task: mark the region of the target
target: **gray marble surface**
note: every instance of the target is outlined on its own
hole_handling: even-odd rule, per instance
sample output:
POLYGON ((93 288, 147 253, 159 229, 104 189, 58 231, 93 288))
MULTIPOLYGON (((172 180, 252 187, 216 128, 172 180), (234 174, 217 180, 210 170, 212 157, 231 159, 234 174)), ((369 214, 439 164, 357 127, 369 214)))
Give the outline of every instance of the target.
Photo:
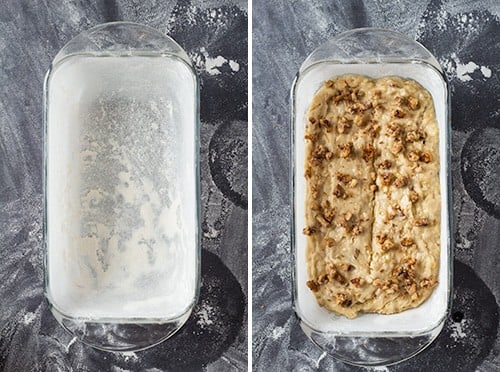
POLYGON ((141 1, 132 0, 50 1, 7 0, 0 2, 0 371, 153 371, 204 370, 209 371, 246 370, 247 364, 247 70, 247 6, 245 0, 141 1), (202 282, 199 302, 187 324, 175 336, 158 346, 143 352, 119 354, 100 352, 77 342, 59 326, 49 311, 43 295, 42 205, 42 104, 44 75, 58 50, 73 37, 94 25, 114 20, 125 20, 143 23, 173 37, 186 50, 193 61, 201 79, 201 177, 202 245, 202 282))
POLYGON ((380 371, 500 371, 499 307, 500 295, 500 260, 498 250, 500 239, 500 111, 499 103, 500 27, 498 1, 435 0, 417 1, 321 1, 254 0, 253 7, 253 290, 253 367, 258 371, 291 370, 298 371, 321 370, 349 371, 359 369, 336 361, 311 343, 302 332, 292 309, 292 291, 289 228, 290 204, 289 171, 289 90, 300 65, 310 52, 337 33, 353 28, 373 26, 398 30, 424 44, 437 58, 443 67, 450 82, 452 98, 452 163, 455 260, 454 294, 452 310, 441 334, 429 348, 416 357, 399 365, 374 369, 380 371))

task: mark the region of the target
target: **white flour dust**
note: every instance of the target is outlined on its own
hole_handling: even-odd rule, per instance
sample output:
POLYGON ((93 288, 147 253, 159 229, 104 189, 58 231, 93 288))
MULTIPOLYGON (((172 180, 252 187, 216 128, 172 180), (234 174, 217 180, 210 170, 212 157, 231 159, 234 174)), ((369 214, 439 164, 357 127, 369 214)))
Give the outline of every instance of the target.
POLYGON ((204 304, 202 308, 198 311, 196 315, 198 318, 197 323, 201 328, 205 328, 207 326, 214 324, 214 322, 212 318, 215 314, 214 315, 215 310, 212 306, 208 304, 204 304))
POLYGON ((450 325, 452 330, 451 336, 454 341, 465 338, 466 336, 465 330, 466 328, 466 319, 462 319, 460 322, 456 322, 450 325))
POLYGON ((220 75, 222 73, 220 68, 225 65, 229 66, 232 73, 236 73, 240 70, 240 66, 238 62, 233 60, 229 60, 222 56, 211 57, 207 51, 203 46, 198 53, 191 54, 190 56, 195 65, 197 69, 205 72, 212 76, 216 75, 220 75))
POLYGON ((283 327, 279 327, 274 328, 272 333, 272 337, 274 340, 278 340, 285 332, 285 328, 283 327))
POLYGON ((442 66, 443 66, 447 73, 453 77, 458 79, 464 82, 473 80, 473 76, 470 76, 474 73, 480 72, 483 78, 487 79, 491 77, 492 73, 491 69, 487 66, 480 66, 474 62, 470 61, 466 63, 461 62, 457 56, 456 53, 452 53, 450 57, 439 61, 442 66))

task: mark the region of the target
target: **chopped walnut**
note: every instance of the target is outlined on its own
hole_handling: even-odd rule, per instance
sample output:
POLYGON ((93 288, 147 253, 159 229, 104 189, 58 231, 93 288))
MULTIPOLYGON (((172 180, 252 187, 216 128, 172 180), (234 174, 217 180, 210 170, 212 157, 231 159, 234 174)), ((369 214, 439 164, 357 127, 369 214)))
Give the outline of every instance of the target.
POLYGON ((335 245, 335 241, 334 239, 329 237, 326 237, 322 240, 324 240, 326 245, 331 248, 332 247, 335 245))
POLYGON ((322 215, 318 215, 317 214, 316 219, 323 227, 328 227, 330 225, 330 221, 327 221, 322 215))
POLYGON ((336 176, 338 180, 346 184, 352 181, 353 177, 351 175, 340 173, 336 173, 336 176))
POLYGON ((401 152, 403 148, 403 145, 401 141, 395 141, 391 147, 391 153, 393 153, 395 155, 401 152))
POLYGON ((331 209, 326 209, 324 212, 324 217, 330 224, 332 222, 335 216, 335 209, 333 208, 329 208, 331 209))
POLYGON ((405 215, 401 207, 401 206, 396 203, 390 207, 390 210, 388 214, 388 218, 391 219, 395 218, 397 216, 402 217, 406 216, 405 215))
POLYGON ((313 280, 310 280, 306 282, 307 287, 311 290, 311 291, 316 292, 318 291, 320 287, 318 283, 317 282, 313 280))
POLYGON ((390 186, 394 178, 394 175, 390 172, 384 172, 380 174, 381 178, 381 184, 384 186, 390 186))
POLYGON ((344 218, 346 222, 347 221, 351 220, 352 216, 352 213, 350 212, 348 212, 344 214, 344 218))
POLYGON ((419 284, 421 288, 428 288, 433 286, 437 283, 434 280, 426 278, 425 278, 421 280, 419 284))
POLYGON ((316 159, 324 159, 325 156, 328 150, 327 149, 327 148, 322 145, 318 145, 312 152, 312 156, 316 159))
POLYGON ((365 282, 363 278, 359 277, 357 277, 350 280, 350 281, 354 286, 358 288, 365 282))
POLYGON ((371 120, 370 123, 370 125, 364 130, 363 131, 364 134, 366 134, 372 138, 376 138, 380 129, 380 125, 378 124, 373 120, 371 120))
POLYGON ((346 280, 344 276, 336 270, 333 268, 334 269, 330 269, 328 275, 330 280, 333 280, 337 282, 342 285, 344 285, 346 284, 346 280))
POLYGON ((357 179, 352 179, 350 183, 349 181, 349 187, 352 188, 356 187, 358 183, 357 179))
POLYGON ((375 149, 373 145, 371 143, 367 143, 362 149, 363 153, 363 159, 367 162, 373 159, 375 153, 375 149))
POLYGON ((429 219, 426 217, 419 217, 421 218, 417 218, 413 221, 413 225, 419 227, 424 226, 428 226, 430 223, 429 219))
POLYGON ((403 136, 404 132, 403 128, 399 125, 394 123, 389 123, 386 131, 386 135, 397 140, 401 140, 402 136, 403 136))
POLYGON ((392 162, 389 160, 385 160, 381 162, 378 166, 378 168, 383 169, 388 169, 392 167, 392 162))
POLYGON ((341 185, 337 185, 337 186, 334 191, 334 195, 338 198, 341 198, 346 199, 347 197, 347 195, 344 189, 341 185))
POLYGON ((321 285, 326 284, 330 281, 330 279, 328 275, 326 274, 321 275, 317 280, 317 283, 321 285))
POLYGON ((321 118, 319 121, 320 126, 324 126, 327 127, 331 125, 329 124, 331 124, 329 120, 325 118, 321 118))
POLYGON ((405 284, 411 285, 411 284, 416 276, 416 259, 411 257, 407 257, 404 262, 401 266, 393 270, 393 276, 397 278, 405 284))
POLYGON ((393 116, 397 118, 404 118, 406 116, 405 112, 399 109, 395 109, 393 113, 393 116))
POLYGON ((416 203, 419 199, 419 196, 417 192, 412 190, 411 192, 410 190, 410 200, 412 203, 416 203))
POLYGON ((412 295, 416 293, 417 292, 417 288, 416 283, 412 283, 411 285, 406 288, 406 289, 408 293, 408 294, 412 295))
POLYGON ((407 156, 409 161, 416 162, 420 159, 420 154, 418 152, 414 151, 410 151, 407 156))
POLYGON ((377 235, 376 237, 377 243, 382 244, 386 241, 387 237, 387 234, 380 234, 382 235, 377 235))
POLYGON ((340 268, 343 270, 348 272, 353 270, 356 268, 351 264, 345 263, 341 263, 343 264, 340 264, 340 268))
POLYGON ((382 251, 385 252, 386 252, 394 248, 395 246, 395 244, 389 239, 385 239, 382 245, 381 246, 382 251))
POLYGON ((406 141, 410 143, 419 141, 425 138, 425 135, 419 130, 414 130, 412 131, 408 131, 406 134, 406 141))
POLYGON ((340 155, 342 158, 346 158, 351 154, 353 147, 353 143, 351 142, 348 143, 343 145, 340 145, 338 146, 341 152, 340 151, 340 155))
POLYGON ((315 233, 316 231, 317 230, 313 227, 305 227, 303 230, 303 234, 306 235, 310 236, 311 235, 315 233))
POLYGON ((419 102, 417 98, 413 97, 409 97, 407 101, 409 107, 413 110, 417 109, 419 106, 419 102))
POLYGON ((400 242, 400 244, 404 247, 409 247, 413 245, 414 244, 414 240, 413 239, 409 237, 404 237, 400 242))
POLYGON ((352 125, 350 120, 344 117, 341 117, 337 125, 337 129, 338 133, 342 134, 346 132, 350 129, 352 125))
POLYGON ((337 302, 340 306, 344 307, 348 307, 352 305, 352 301, 346 294, 342 293, 337 293, 335 296, 337 302))
POLYGON ((354 225, 351 231, 351 233, 355 236, 356 236, 362 233, 363 231, 362 227, 358 225, 354 225))
POLYGON ((430 163, 432 160, 432 154, 428 152, 425 152, 420 155, 420 160, 424 162, 425 163, 430 163))
POLYGON ((304 136, 305 140, 310 140, 308 141, 314 142, 318 140, 318 135, 316 134, 307 134, 304 136))
POLYGON ((405 176, 398 174, 396 177, 396 178, 393 183, 393 185, 399 188, 401 188, 407 185, 408 185, 409 180, 407 176, 405 176))
POLYGON ((406 105, 407 101, 407 98, 402 96, 399 96, 395 97, 395 100, 398 105, 403 106, 401 105, 406 105))

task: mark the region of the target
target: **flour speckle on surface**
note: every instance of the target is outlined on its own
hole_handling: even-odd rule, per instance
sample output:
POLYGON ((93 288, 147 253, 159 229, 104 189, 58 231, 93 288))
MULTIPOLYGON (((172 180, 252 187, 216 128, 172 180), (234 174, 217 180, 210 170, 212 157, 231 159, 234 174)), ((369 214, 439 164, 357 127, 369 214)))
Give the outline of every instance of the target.
POLYGON ((211 75, 216 75, 221 74, 220 69, 219 71, 218 67, 222 67, 224 64, 228 62, 228 60, 221 56, 216 56, 218 57, 213 58, 206 56, 205 61, 205 70, 211 75))
POLYGON ((28 325, 32 323, 36 317, 36 314, 31 312, 29 312, 25 314, 23 318, 23 321, 25 325, 28 325))
POLYGON ((212 318, 214 314, 214 308, 207 303, 205 303, 199 310, 196 314, 197 318, 197 323, 201 328, 205 328, 207 326, 214 324, 214 322, 212 318))
POLYGON ((325 353, 324 351, 320 356, 316 362, 316 368, 319 368, 321 362, 327 355, 326 351, 325 353))
POLYGON ((485 66, 481 66, 480 68, 481 72, 485 78, 490 78, 492 74, 492 73, 491 69, 485 66))
POLYGON ((476 72, 480 72, 479 77, 486 78, 491 78, 492 72, 490 68, 486 66, 480 66, 474 62, 470 61, 466 63, 461 62, 458 57, 456 53, 452 53, 449 58, 441 59, 440 62, 445 69, 448 74, 455 78, 457 78, 463 82, 469 81, 473 81, 473 76, 477 76, 479 74, 473 74, 476 72))
POLYGON ((199 49, 199 53, 190 53, 190 57, 199 71, 207 73, 212 76, 219 75, 223 73, 223 68, 228 66, 232 72, 237 72, 241 69, 239 63, 233 60, 229 60, 222 56, 211 57, 207 50, 203 47, 199 49))
POLYGON ((279 339, 285 332, 285 328, 281 327, 277 327, 273 329, 272 334, 272 338, 275 340, 279 339))
POLYGON ((239 62, 238 64, 236 61, 230 60, 229 63, 230 68, 235 72, 238 72, 240 68, 239 62))
POLYGON ((452 331, 451 336, 454 341, 465 338, 466 336, 466 331, 465 333, 467 319, 463 318, 460 322, 455 322, 450 326, 452 331))

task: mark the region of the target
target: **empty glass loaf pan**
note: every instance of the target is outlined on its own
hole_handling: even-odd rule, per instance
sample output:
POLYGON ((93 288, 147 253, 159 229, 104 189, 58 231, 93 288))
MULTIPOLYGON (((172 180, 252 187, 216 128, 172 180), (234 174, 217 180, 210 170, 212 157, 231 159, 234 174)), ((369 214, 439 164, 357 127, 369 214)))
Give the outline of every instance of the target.
POLYGON ((450 186, 449 97, 446 79, 436 59, 420 44, 399 33, 387 30, 366 28, 353 30, 340 34, 313 51, 302 64, 294 82, 291 93, 292 111, 292 193, 293 217, 291 238, 294 263, 294 285, 293 290, 294 308, 304 331, 310 339, 322 349, 340 360, 357 365, 385 365, 398 362, 413 356, 430 344, 441 331, 450 306, 452 265, 450 234, 451 219, 450 210, 450 186), (306 113, 314 95, 326 80, 346 74, 356 74, 376 78, 388 76, 397 76, 415 80, 431 93, 434 102, 439 131, 441 213, 440 260, 438 284, 430 298, 418 307, 392 315, 372 314, 363 314, 354 319, 339 316, 319 306, 311 290, 307 287, 306 238, 303 234, 306 191, 304 173, 305 145, 304 141, 306 113))
POLYGON ((198 295, 200 255, 199 232, 199 173, 198 169, 199 109, 198 80, 187 54, 174 40, 148 27, 132 23, 118 22, 100 25, 80 34, 63 47, 54 59, 46 77, 44 91, 44 132, 44 231, 46 295, 52 312, 61 325, 85 343, 106 350, 137 350, 157 344, 177 331, 189 317, 198 295))

